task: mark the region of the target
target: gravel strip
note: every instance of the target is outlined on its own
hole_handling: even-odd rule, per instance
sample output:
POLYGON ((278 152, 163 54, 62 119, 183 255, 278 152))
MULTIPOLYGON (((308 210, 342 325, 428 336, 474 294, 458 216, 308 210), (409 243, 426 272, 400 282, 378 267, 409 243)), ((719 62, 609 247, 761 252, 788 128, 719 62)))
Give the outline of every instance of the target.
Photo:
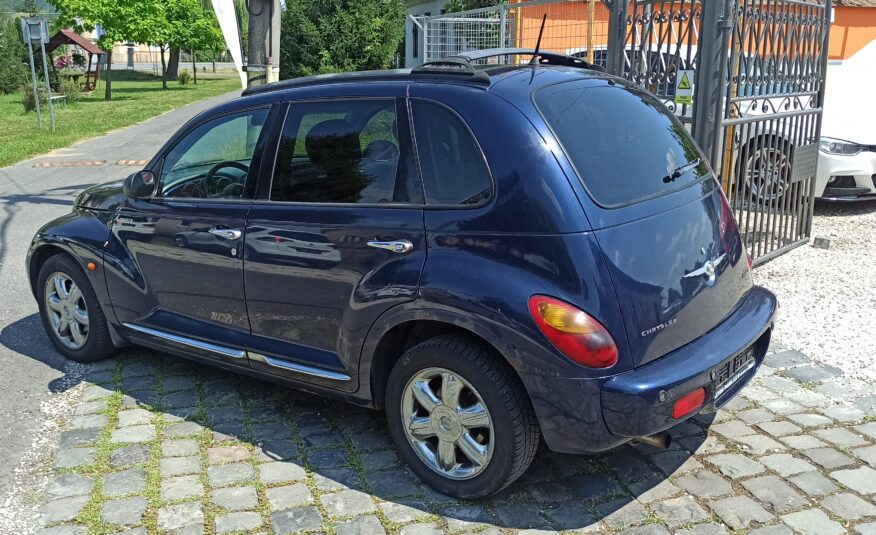
POLYGON ((780 320, 773 336, 786 346, 803 352, 815 359, 841 369, 850 375, 871 380, 876 379, 876 202, 838 205, 816 205, 812 236, 831 238, 829 251, 804 245, 755 269, 754 281, 777 293, 781 306, 780 320))
POLYGON ((64 367, 64 376, 55 386, 56 393, 52 393, 40 406, 41 412, 45 419, 30 448, 22 457, 13 473, 9 494, 0 505, 0 533, 26 535, 32 534, 38 526, 41 499, 49 477, 53 475, 51 459, 59 439, 60 431, 69 423, 78 404, 84 387, 82 381, 88 366, 68 361, 64 367))

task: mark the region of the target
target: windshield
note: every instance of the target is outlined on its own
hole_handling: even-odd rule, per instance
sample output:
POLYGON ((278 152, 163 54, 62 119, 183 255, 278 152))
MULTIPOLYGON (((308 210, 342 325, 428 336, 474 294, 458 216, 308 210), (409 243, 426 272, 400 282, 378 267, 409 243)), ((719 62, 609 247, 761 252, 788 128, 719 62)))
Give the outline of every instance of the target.
POLYGON ((595 202, 606 207, 618 207, 680 189, 700 180, 709 174, 709 169, 685 128, 659 101, 645 91, 608 83, 603 80, 577 80, 544 87, 535 93, 534 100, 540 112, 555 134, 585 187, 595 202))

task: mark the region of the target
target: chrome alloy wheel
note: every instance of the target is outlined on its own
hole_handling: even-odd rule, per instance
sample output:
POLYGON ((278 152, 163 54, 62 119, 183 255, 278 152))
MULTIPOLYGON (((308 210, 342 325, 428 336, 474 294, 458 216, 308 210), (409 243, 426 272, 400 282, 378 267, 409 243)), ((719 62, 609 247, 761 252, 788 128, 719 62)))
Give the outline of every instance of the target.
POLYGON ((788 187, 791 171, 791 162, 789 157, 783 149, 772 147, 766 147, 759 150, 747 159, 745 173, 746 182, 752 195, 757 201, 765 203, 776 201, 782 197, 788 187))
POLYGON ((74 350, 80 349, 86 344, 89 330, 89 316, 84 297, 81 291, 74 281, 66 274, 59 272, 54 272, 46 281, 44 296, 48 318, 55 334, 64 346, 74 350))
POLYGON ((417 455, 430 469, 447 478, 461 480, 474 477, 484 470, 492 458, 494 446, 493 423, 488 409, 481 396, 468 381, 451 371, 441 368, 428 368, 415 375, 407 384, 403 392, 401 412, 402 422, 407 438, 417 455))

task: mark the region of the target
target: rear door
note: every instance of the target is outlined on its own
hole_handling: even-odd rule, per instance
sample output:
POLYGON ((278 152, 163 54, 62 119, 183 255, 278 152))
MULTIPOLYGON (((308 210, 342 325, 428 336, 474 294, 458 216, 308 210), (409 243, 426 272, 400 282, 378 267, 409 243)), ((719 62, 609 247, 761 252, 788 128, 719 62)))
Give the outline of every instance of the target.
POLYGON ((640 366, 703 335, 727 317, 752 287, 747 255, 721 189, 700 152, 681 123, 649 93, 611 81, 591 79, 557 84, 536 91, 534 101, 565 153, 585 193, 581 198, 605 257, 620 302, 634 363, 640 366))
POLYGON ((277 151, 273 177, 251 210, 246 229, 245 256, 246 302, 253 334, 248 347, 252 367, 281 376, 349 391, 357 389, 356 368, 362 341, 376 318, 390 307, 415 298, 426 254, 423 218, 423 194, 411 146, 407 107, 402 89, 399 96, 384 98, 334 98, 330 100, 290 101, 277 151))

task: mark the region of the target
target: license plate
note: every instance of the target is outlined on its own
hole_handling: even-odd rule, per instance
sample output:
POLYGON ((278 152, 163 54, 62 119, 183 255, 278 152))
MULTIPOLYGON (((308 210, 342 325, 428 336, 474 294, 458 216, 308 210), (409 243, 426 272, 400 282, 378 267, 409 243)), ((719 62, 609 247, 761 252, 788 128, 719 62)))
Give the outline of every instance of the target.
POLYGON ((722 364, 719 368, 712 371, 715 384, 715 398, 718 398, 746 374, 750 370, 755 366, 754 348, 750 348, 722 364))

